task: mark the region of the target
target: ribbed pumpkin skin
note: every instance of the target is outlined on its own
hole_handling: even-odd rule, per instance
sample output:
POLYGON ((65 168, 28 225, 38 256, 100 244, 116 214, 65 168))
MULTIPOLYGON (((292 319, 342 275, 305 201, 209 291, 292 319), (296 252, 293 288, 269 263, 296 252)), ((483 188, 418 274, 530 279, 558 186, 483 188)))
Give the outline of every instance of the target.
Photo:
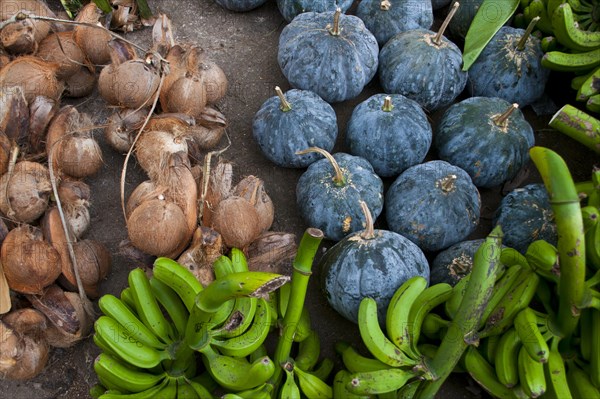
POLYGON ((359 4, 356 10, 356 15, 364 22, 366 27, 374 34, 380 46, 383 46, 391 37, 400 32, 420 28, 429 29, 433 22, 433 10, 430 1, 415 0, 403 1, 394 0, 390 2, 392 6, 387 10, 382 10, 381 6, 382 0, 362 0, 359 4))
POLYGON ((231 11, 238 12, 245 12, 257 8, 262 5, 267 1, 265 0, 213 0, 220 6, 231 11))
POLYGON ((451 3, 452 0, 432 0, 432 6, 433 10, 437 10, 442 8, 446 6, 451 3))
POLYGON ((394 293, 405 281, 414 276, 419 275, 429 279, 429 265, 422 251, 413 242, 398 234, 384 230, 375 230, 375 237, 368 239, 361 237, 361 232, 354 233, 348 236, 329 249, 319 262, 317 267, 322 273, 322 285, 329 303, 336 311, 349 320, 357 324, 357 317, 360 301, 365 297, 372 297, 377 301, 379 320, 384 322, 386 310, 394 293))
POLYGON ((345 12, 352 4, 354 0, 342 0, 338 1, 332 0, 277 0, 277 5, 281 14, 288 23, 299 14, 307 12, 316 12, 335 11, 337 7, 341 8, 342 12, 345 12))
POLYGON ((368 160, 377 174, 382 177, 396 176, 407 168, 423 161, 432 142, 432 130, 425 113, 418 103, 401 95, 390 95, 393 107, 391 111, 382 110, 386 94, 378 94, 369 98, 355 107, 348 123, 346 138, 350 153, 360 156, 368 160))
POLYGON ((484 239, 461 241, 438 253, 431 264, 430 273, 430 284, 433 285, 439 283, 447 283, 453 286, 461 280, 465 276, 469 274, 473 265, 473 257, 476 251, 484 241, 484 239))
POLYGON ((293 87, 306 90, 312 90, 329 103, 347 100, 358 96, 377 71, 379 47, 375 38, 364 26, 359 17, 341 14, 339 19, 341 31, 340 35, 332 35, 326 27, 333 22, 333 12, 316 13, 308 12, 299 15, 283 29, 279 39, 278 62, 285 76, 293 87))
POLYGON ((379 77, 381 85, 386 93, 401 94, 416 101, 424 108, 430 112, 451 104, 464 89, 467 82, 467 73, 462 70, 462 54, 460 49, 446 38, 442 38, 442 42, 440 46, 433 45, 432 40, 437 33, 424 29, 417 29, 403 32, 391 38, 382 48, 379 57, 379 77))
MULTIPOLYGON (((464 39, 473 20, 484 0, 461 0, 460 5, 456 13, 448 25, 448 35, 458 42, 464 41, 464 39)), ((489 7, 493 8, 493 4, 489 7)))
POLYGON ((465 171, 444 161, 434 160, 411 167, 402 173, 392 184, 388 190, 385 199, 386 220, 390 229, 408 238, 425 251, 438 251, 465 239, 476 227, 479 221, 481 201, 478 191, 465 171))
POLYGON ((517 103, 522 107, 529 105, 540 98, 544 92, 545 86, 551 71, 541 65, 541 60, 544 54, 541 48, 540 40, 533 36, 529 37, 523 50, 517 50, 517 45, 526 30, 504 26, 496 34, 484 49, 478 58, 469 70, 469 81, 467 87, 472 96, 499 97, 511 103, 517 103))
POLYGON ((307 225, 321 229, 327 239, 338 241, 351 233, 364 229, 365 218, 359 203, 360 200, 364 200, 375 220, 383 209, 383 183, 373 170, 371 165, 363 158, 344 153, 337 153, 332 155, 338 163, 346 178, 346 184, 340 187, 335 185, 333 181, 335 174, 333 167, 327 159, 321 159, 311 164, 301 176, 297 184, 296 191, 297 205, 300 213, 307 225))
POLYGON ((513 178, 529 159, 528 149, 534 145, 534 130, 524 117, 520 110, 516 109, 508 119, 508 124, 506 128, 500 127, 494 123, 493 118, 505 112, 512 105, 501 98, 481 97, 472 97, 455 104, 448 108, 441 119, 434 137, 434 145, 437 150, 439 158, 463 169, 469 174, 477 187, 493 187, 513 178))
POLYGON ((310 91, 293 89, 285 93, 285 97, 291 105, 289 112, 281 110, 281 102, 278 96, 271 97, 260 107, 253 120, 253 135, 264 155, 271 161, 279 166, 293 168, 303 168, 322 157, 315 153, 303 155, 296 155, 296 152, 314 146, 330 151, 333 149, 338 133, 337 121, 335 112, 331 106, 317 95, 310 91))
POLYGON ((524 254, 531 243, 536 240, 544 240, 556 246, 558 241, 554 216, 545 187, 541 184, 531 184, 513 190, 503 198, 495 213, 494 224, 501 226, 504 233, 503 244, 515 249, 524 254))

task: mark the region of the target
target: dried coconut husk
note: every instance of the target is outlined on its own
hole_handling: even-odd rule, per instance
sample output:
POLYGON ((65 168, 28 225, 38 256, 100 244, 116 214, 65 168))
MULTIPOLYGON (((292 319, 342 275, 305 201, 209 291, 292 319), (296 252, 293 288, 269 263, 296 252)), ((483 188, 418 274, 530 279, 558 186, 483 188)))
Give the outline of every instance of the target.
POLYGON ((195 117, 199 116, 207 104, 206 84, 202 76, 197 74, 191 75, 186 74, 171 85, 170 90, 161 97, 161 106, 164 112, 168 112, 185 113, 195 117))
POLYGON ((44 288, 53 283, 61 273, 61 263, 59 254, 44 238, 40 228, 28 225, 23 225, 10 231, 2 244, 0 254, 4 272, 10 288, 17 292, 29 294, 40 294, 44 288))
POLYGON ((175 42, 170 19, 166 15, 161 13, 156 19, 153 26, 152 35, 153 50, 155 51, 163 57, 166 57, 171 48, 175 45, 175 42))
POLYGON ((264 187, 264 182, 260 178, 250 175, 242 179, 234 188, 232 194, 244 198, 255 207, 259 218, 259 229, 261 233, 269 229, 274 221, 274 206, 264 187))
POLYGON ((104 132, 105 138, 109 145, 119 152, 126 153, 131 147, 135 134, 142 126, 148 114, 148 110, 144 108, 138 110, 134 110, 126 108, 117 108, 109 117, 104 132))
POLYGON ((233 247, 243 249, 258 237, 261 233, 260 226, 260 218, 254 206, 244 198, 232 195, 219 202, 212 220, 212 227, 220 233, 226 246, 230 248, 233 247))
POLYGON ((9 52, 14 55, 31 54, 36 52, 38 48, 38 43, 35 37, 35 22, 31 19, 27 19, 11 23, 0 30, 0 44, 9 52))
POLYGON ((11 57, 10 56, 3 47, 0 42, 0 69, 1 69, 11 61, 11 57))
POLYGON ((89 186, 81 180, 66 179, 61 181, 58 187, 58 193, 63 209, 65 219, 74 238, 79 239, 89 228, 91 220, 89 211, 90 201, 89 203, 91 192, 89 186))
POLYGON ((63 228, 58 209, 55 206, 47 210, 40 224, 44 238, 54 249, 58 253, 60 262, 60 271, 59 276, 73 275, 73 268, 69 252, 67 240, 68 241, 74 242, 74 237, 71 236, 67 239, 63 228))
POLYGON ((7 89, 15 87, 20 87, 23 91, 26 100, 29 104, 34 101, 35 97, 42 95, 58 101, 64 89, 64 83, 57 78, 56 74, 59 68, 58 64, 44 61, 33 56, 23 56, 15 59, 5 66, 0 71, 0 87, 7 89))
POLYGON ((167 187, 158 187, 155 182, 151 180, 147 180, 139 184, 131 193, 127 200, 125 209, 126 217, 129 217, 135 208, 137 208, 139 205, 148 200, 163 197, 167 187))
POLYGON ((27 307, 28 308, 15 309, 4 315, 1 320, 7 325, 19 334, 25 334, 33 337, 40 338, 43 334, 47 327, 48 321, 45 315, 39 311, 33 308, 27 307))
POLYGON ((213 267, 214 261, 223 254, 223 244, 221 235, 216 230, 203 226, 199 226, 192 239, 192 242, 189 247, 177 260, 178 263, 189 269, 205 287, 215 279, 213 267))
POLYGON ((16 86, 9 88, 0 87, 0 132, 2 132, 11 140, 17 143, 22 144, 26 141, 30 124, 29 109, 28 103, 25 97, 22 87, 16 86))
POLYGON ((10 231, 4 219, 2 218, 0 218, 0 246, 8 234, 9 230, 10 231))
POLYGON ((0 131, 0 176, 5 174, 7 172, 9 164, 11 151, 12 147, 12 143, 8 137, 0 131))
POLYGON ((95 72, 91 71, 85 67, 80 67, 76 72, 68 77, 64 81, 65 87, 64 96, 74 98, 78 98, 87 96, 91 94, 96 86, 97 78, 95 72))
POLYGON ((149 120, 145 128, 147 131, 165 131, 177 136, 185 135, 189 129, 191 127, 195 125, 195 120, 192 116, 182 113, 162 113, 152 116, 149 120))
MULTIPOLYGON (((102 66, 110 63, 111 59, 110 50, 108 43, 112 40, 112 36, 107 29, 100 29, 82 25, 77 25, 74 30, 74 39, 87 56, 87 57, 95 66, 102 66)), ((80 9, 75 21, 100 26, 104 26, 100 23, 102 12, 92 1, 80 9)))
POLYGON ((65 179, 60 182, 58 189, 58 194, 63 205, 67 205, 76 203, 80 203, 89 204, 91 196, 91 190, 88 184, 81 180, 71 179, 65 179))
POLYGON ((28 137, 30 151, 35 154, 45 153, 46 130, 52 119, 58 111, 59 107, 59 103, 53 99, 43 96, 37 96, 29 106, 29 139, 28 137))
POLYGON ((232 187, 232 182, 233 172, 231 163, 222 161, 217 163, 217 164, 211 171, 206 187, 200 187, 199 193, 200 197, 199 199, 202 203, 203 207, 202 214, 202 224, 205 226, 212 226, 215 213, 219 203, 230 195, 232 187))
POLYGON ((165 58, 169 64, 169 73, 164 76, 160 95, 161 107, 165 112, 165 105, 162 104, 163 98, 168 92, 176 81, 185 76, 187 70, 186 65, 187 60, 190 51, 203 51, 199 48, 191 48, 188 46, 184 46, 177 44, 172 46, 171 46, 166 55, 165 58))
MULTIPOLYGON (((80 276, 86 295, 91 298, 97 298, 99 295, 99 284, 107 277, 111 270, 111 256, 109 250, 99 241, 87 239, 73 243, 73 248, 80 276)), ((69 290, 77 291, 77 285, 76 278, 71 268, 67 273, 63 273, 60 280, 61 284, 69 290)))
POLYGON ((9 218, 24 223, 30 223, 36 220, 43 214, 47 207, 51 191, 51 187, 48 169, 40 163, 27 161, 21 161, 16 163, 12 173, 5 173, 0 179, 0 211, 9 218))
POLYGON ((75 310, 76 316, 80 323, 80 327, 78 331, 73 334, 67 332, 60 327, 52 324, 45 332, 45 337, 48 344, 54 347, 65 348, 73 346, 83 339, 86 338, 90 331, 92 326, 92 322, 90 316, 86 313, 80 297, 77 293, 65 291, 64 295, 75 310))
POLYGON ((200 63, 198 67, 205 83, 206 89, 207 102, 210 104, 214 104, 223 98, 226 94, 228 86, 228 81, 224 72, 215 62, 206 60, 200 63))
POLYGON ((171 155, 177 153, 187 153, 187 145, 184 138, 175 136, 169 132, 161 131, 143 131, 139 137, 135 149, 136 159, 140 165, 146 172, 151 179, 156 180, 163 174, 164 167, 166 166, 171 155))
POLYGON ((120 242, 118 249, 118 254, 129 261, 134 265, 145 266, 150 264, 154 261, 155 257, 144 252, 134 246, 129 239, 125 239, 120 242))
POLYGON ((58 64, 58 69, 56 74, 58 79, 65 80, 75 74, 83 67, 87 67, 90 72, 94 70, 80 46, 75 41, 73 31, 50 33, 45 39, 40 42, 36 54, 42 60, 58 64))
POLYGON ((296 236, 291 233, 265 231, 248 246, 245 252, 248 260, 248 268, 252 271, 257 271, 275 273, 286 275, 291 275, 292 267, 292 263, 297 251, 296 236))
POLYGON ((193 139, 200 149, 205 150, 213 149, 221 141, 228 123, 225 117, 222 113, 210 106, 206 106, 202 112, 196 118, 196 124, 187 130, 187 135, 193 139))
MULTIPOLYGON (((57 17, 48 7, 44 2, 33 0, 2 0, 0 8, 0 21, 5 21, 20 12, 28 15, 32 15, 47 17, 57 17)), ((33 30, 35 37, 35 41, 38 43, 45 38, 53 27, 53 24, 49 22, 40 20, 26 19, 22 21, 32 21, 34 26, 33 30)))
POLYGON ((19 334, 0 320, 0 374, 5 378, 13 380, 25 380, 33 378, 43 370, 49 357, 49 349, 48 345, 44 339, 35 339, 27 335, 19 334))

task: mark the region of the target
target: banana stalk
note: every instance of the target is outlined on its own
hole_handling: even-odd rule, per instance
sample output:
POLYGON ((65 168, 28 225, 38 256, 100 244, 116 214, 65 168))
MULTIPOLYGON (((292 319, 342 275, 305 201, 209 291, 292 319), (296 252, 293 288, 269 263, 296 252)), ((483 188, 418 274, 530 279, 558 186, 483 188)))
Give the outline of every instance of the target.
MULTIPOLYGON (((314 228, 308 228, 305 232, 299 244, 296 256, 293 263, 293 271, 291 283, 291 290, 290 297, 285 315, 283 320, 282 333, 278 340, 274 356, 275 365, 282 365, 289 359, 292 347, 294 334, 300 319, 304 305, 308 284, 310 277, 314 258, 324 236, 321 230, 314 228)), ((283 369, 278 366, 271 378, 271 382, 274 386, 278 386, 281 378, 283 369)))
POLYGON ((530 151, 530 155, 542 178, 549 195, 550 201, 555 217, 559 239, 557 247, 559 252, 560 266, 560 274, 558 288, 559 306, 555 324, 561 337, 569 339, 577 326, 580 314, 579 308, 584 298, 585 266, 585 245, 584 230, 579 197, 566 163, 558 154, 549 149, 541 147, 533 147, 530 151))
POLYGON ((500 258, 502 239, 502 230, 498 225, 488 236, 485 241, 479 248, 475 254, 472 269, 465 293, 455 317, 449 326, 436 354, 427 364, 429 371, 434 379, 430 381, 423 381, 418 388, 416 398, 433 398, 439 389, 455 367, 468 346, 476 343, 477 338, 476 332, 489 299, 492 294, 498 271, 501 266, 500 258))
POLYGON ((584 145, 595 152, 600 154, 600 121, 587 113, 576 108, 571 105, 567 104, 558 111, 554 115, 549 122, 549 126, 570 137, 584 145))

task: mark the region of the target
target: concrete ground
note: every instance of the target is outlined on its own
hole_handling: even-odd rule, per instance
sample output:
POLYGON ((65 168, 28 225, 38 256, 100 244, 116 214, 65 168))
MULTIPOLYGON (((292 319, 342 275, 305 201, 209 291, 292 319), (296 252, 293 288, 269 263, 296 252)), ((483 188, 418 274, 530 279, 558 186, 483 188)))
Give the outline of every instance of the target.
MULTIPOLYGON (((274 95, 274 86, 279 85, 285 92, 290 86, 280 71, 276 58, 279 33, 285 25, 273 0, 248 13, 234 13, 223 9, 210 0, 148 0, 150 7, 156 12, 164 12, 171 18, 177 41, 199 43, 225 72, 229 81, 229 91, 219 107, 228 119, 232 146, 223 156, 234 163, 234 181, 245 175, 252 174, 262 178, 275 205, 275 220, 272 230, 295 233, 299 239, 306 227, 298 214, 295 199, 295 185, 302 171, 276 167, 264 158, 252 138, 251 123, 254 114, 265 100, 274 95)), ((102 293, 119 293, 126 284, 127 274, 135 264, 118 254, 118 244, 127 237, 119 199, 119 179, 124 157, 104 144, 101 130, 97 130, 97 137, 102 142, 105 165, 99 174, 87 180, 92 189, 92 227, 87 237, 103 241, 113 253, 113 271, 102 285, 102 293)), ((89 388, 97 381, 92 366, 98 351, 90 337, 72 348, 66 349, 53 349, 46 370, 36 378, 23 382, 0 380, 0 397, 14 399, 87 398, 89 388)), ((316 270, 311 281, 307 302, 315 326, 321 336, 324 355, 336 359, 332 343, 341 339, 358 343, 359 335, 356 326, 346 321, 328 306, 319 288, 320 271, 316 270)), ((532 109, 528 108, 523 111, 535 127, 537 143, 548 146, 558 151, 566 158, 577 180, 588 179, 591 164, 599 160, 593 153, 545 127, 550 115, 536 116, 532 109)), ((338 118, 340 133, 336 150, 343 151, 345 126, 355 105, 382 89, 374 80, 358 98, 334 105, 338 118)), ((439 397, 452 398, 475 398, 484 396, 481 390, 464 376, 454 374, 445 385, 439 397)), ((483 208, 482 223, 472 238, 484 236, 489 230, 491 222, 490 218, 502 195, 502 188, 482 190, 483 208)), ((99 127, 104 123, 108 114, 104 101, 95 94, 91 98, 74 102, 83 110, 91 113, 99 127)), ((553 81, 551 97, 557 103, 572 100, 573 94, 564 95, 564 87, 558 75, 553 81)), ((131 162, 126 184, 129 191, 145 178, 139 169, 131 162)), ((144 47, 149 45, 151 31, 146 29, 126 36, 144 47)), ((531 164, 513 185, 540 180, 531 164)), ((60 9, 59 1, 49 1, 53 9, 60 9)), ((323 252, 332 244, 326 241, 321 248, 323 252)), ((430 116, 434 124, 440 112, 430 116)), ((386 227, 382 221, 378 221, 378 227, 386 227)))

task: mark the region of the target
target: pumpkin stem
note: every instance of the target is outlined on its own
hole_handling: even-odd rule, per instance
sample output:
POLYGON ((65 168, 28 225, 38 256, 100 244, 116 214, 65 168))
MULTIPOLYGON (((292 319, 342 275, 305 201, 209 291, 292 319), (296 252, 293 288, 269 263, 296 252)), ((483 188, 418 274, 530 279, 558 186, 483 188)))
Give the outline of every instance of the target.
POLYGON ((287 100, 284 94, 278 85, 275 88, 276 93, 279 98, 281 103, 280 108, 283 112, 287 112, 291 110, 292 109, 291 105, 287 100))
POLYGON ((460 4, 459 2, 455 2, 449 12, 438 31, 438 32, 432 41, 435 45, 439 46, 441 43, 442 37, 450 22, 459 8, 460 4))
POLYGON ((372 216, 368 207, 366 203, 362 200, 360 200, 359 203, 363 212, 365 216, 365 228, 360 234, 361 237, 366 240, 375 238, 374 229, 374 224, 372 216))
POLYGON ((316 152, 324 156, 331 164, 335 171, 335 175, 333 181, 336 186, 344 186, 346 183, 344 176, 341 169, 339 165, 335 159, 330 153, 325 150, 318 147, 310 147, 306 149, 296 152, 297 155, 302 155, 310 153, 316 152))
POLYGON ((517 45, 517 49, 518 51, 522 51, 525 49, 526 43, 528 39, 540 18, 541 17, 537 16, 531 20, 524 33, 517 45))
POLYGON ((513 112, 520 107, 519 106, 518 104, 514 103, 503 113, 497 116, 493 119, 494 122, 497 126, 502 127, 506 126, 508 119, 513 112))
POLYGON ((384 100, 384 103, 382 107, 382 110, 386 112, 391 112, 394 107, 392 103, 391 96, 386 96, 384 100))
POLYGON ((380 9, 383 11, 388 11, 391 7, 391 2, 388 0, 382 0, 380 4, 380 9))
POLYGON ((455 188, 455 184, 454 184, 457 179, 457 175, 453 174, 449 174, 436 182, 436 186, 442 190, 445 194, 452 192, 455 188))
POLYGON ((339 21, 341 13, 341 8, 337 7, 335 12, 334 14, 332 27, 329 30, 330 34, 334 36, 338 36, 340 34, 341 30, 340 31, 339 21))

